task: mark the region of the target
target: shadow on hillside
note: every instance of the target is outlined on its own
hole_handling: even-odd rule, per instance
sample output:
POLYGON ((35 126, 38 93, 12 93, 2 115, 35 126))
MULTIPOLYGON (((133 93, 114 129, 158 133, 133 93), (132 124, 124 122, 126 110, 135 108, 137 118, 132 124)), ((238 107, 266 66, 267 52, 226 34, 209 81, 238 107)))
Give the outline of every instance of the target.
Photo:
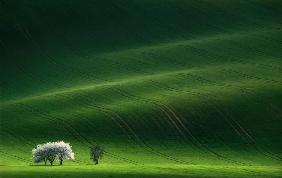
POLYGON ((54 166, 48 165, 31 165, 29 166, 36 167, 55 167, 59 166, 61 167, 63 166, 57 165, 52 165, 54 166))

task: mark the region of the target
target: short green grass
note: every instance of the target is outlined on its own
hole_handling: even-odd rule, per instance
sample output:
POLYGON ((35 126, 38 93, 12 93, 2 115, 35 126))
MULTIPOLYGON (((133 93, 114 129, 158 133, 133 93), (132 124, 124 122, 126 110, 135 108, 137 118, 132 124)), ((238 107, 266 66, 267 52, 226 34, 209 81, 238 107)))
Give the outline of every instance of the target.
POLYGON ((129 164, 119 164, 115 165, 109 164, 105 164, 98 166, 89 165, 81 166, 52 166, 54 167, 46 166, 17 166, 1 167, 0 170, 2 176, 7 177, 20 177, 18 178, 27 177, 67 177, 102 177, 100 178, 109 177, 119 178, 136 177, 168 177, 166 178, 173 177, 179 178, 186 177, 196 178, 219 177, 217 178, 223 177, 238 178, 236 177, 247 178, 252 176, 255 177, 267 178, 270 177, 280 177, 281 173, 280 167, 270 167, 266 166, 254 167, 242 167, 227 166, 205 165, 190 165, 168 164, 149 164, 145 166, 133 166, 129 164))

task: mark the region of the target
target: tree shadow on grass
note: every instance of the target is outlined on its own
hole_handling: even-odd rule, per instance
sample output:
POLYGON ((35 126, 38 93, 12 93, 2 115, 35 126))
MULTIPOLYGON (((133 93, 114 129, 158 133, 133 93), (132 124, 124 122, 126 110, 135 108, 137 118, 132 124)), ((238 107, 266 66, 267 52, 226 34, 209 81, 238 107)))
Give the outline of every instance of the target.
POLYGON ((30 165, 28 166, 37 167, 58 167, 56 166, 62 167, 62 165, 36 165, 32 164, 34 165, 30 165))

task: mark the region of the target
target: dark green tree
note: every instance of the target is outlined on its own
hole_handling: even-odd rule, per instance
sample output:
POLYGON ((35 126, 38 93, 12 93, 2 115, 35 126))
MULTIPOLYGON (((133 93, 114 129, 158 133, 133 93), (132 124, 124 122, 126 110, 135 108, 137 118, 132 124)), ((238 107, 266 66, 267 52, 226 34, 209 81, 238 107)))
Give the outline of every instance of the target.
POLYGON ((104 152, 103 148, 102 148, 98 145, 93 145, 90 149, 90 159, 94 161, 96 166, 98 164, 100 159, 102 159, 104 152))

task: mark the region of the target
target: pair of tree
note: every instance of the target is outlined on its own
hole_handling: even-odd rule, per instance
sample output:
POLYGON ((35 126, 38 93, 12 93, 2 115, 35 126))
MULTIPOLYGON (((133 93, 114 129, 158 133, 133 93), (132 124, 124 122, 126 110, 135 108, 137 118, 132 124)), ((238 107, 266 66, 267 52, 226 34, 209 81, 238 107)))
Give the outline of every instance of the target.
POLYGON ((74 160, 74 154, 69 143, 66 143, 62 141, 57 141, 59 142, 49 142, 44 144, 40 144, 35 148, 32 151, 33 160, 35 163, 44 162, 46 166, 47 161, 49 161, 52 166, 54 162, 57 158, 59 160, 59 164, 62 165, 64 159, 65 160, 74 160))
MULTIPOLYGON (((52 166, 54 162, 57 158, 59 160, 59 164, 62 165, 64 159, 65 160, 74 160, 74 154, 69 143, 64 143, 63 141, 60 141, 56 142, 50 142, 43 144, 36 145, 38 146, 32 150, 33 161, 36 163, 44 162, 46 166, 48 160, 52 166)), ((90 149, 90 158, 94 161, 96 165, 98 164, 100 159, 102 159, 104 152, 103 148, 98 145, 93 145, 90 149)))

